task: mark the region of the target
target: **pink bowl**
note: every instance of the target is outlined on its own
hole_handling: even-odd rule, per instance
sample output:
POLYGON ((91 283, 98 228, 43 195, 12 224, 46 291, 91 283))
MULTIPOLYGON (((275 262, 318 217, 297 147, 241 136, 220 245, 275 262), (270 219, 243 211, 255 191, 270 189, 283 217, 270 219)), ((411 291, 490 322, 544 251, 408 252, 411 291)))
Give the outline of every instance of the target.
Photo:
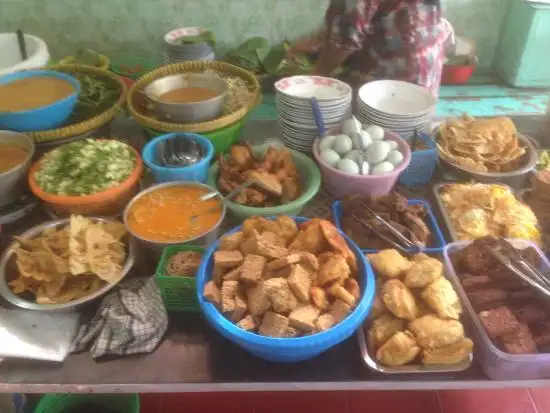
POLYGON ((378 175, 351 175, 343 172, 329 165, 321 159, 318 148, 319 142, 319 138, 316 139, 313 146, 313 154, 320 168, 323 178, 323 182, 325 187, 330 194, 337 198, 341 198, 346 195, 356 193, 376 196, 385 195, 391 192, 400 174, 409 164, 411 160, 411 153, 410 148, 406 141, 396 134, 390 131, 386 131, 384 139, 397 142, 399 149, 404 156, 403 162, 391 172, 378 175))

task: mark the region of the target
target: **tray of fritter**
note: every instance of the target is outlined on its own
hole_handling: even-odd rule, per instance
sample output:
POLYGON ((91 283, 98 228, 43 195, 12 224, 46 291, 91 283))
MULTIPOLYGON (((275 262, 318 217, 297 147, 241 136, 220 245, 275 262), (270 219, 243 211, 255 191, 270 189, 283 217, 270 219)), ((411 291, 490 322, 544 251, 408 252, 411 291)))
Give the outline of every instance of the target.
POLYGON ((388 195, 373 197, 361 195, 348 196, 341 201, 336 201, 332 206, 332 215, 336 226, 352 239, 364 252, 371 252, 394 247, 381 237, 394 238, 387 228, 381 225, 373 213, 382 218, 409 240, 423 252, 433 253, 442 251, 446 243, 435 217, 429 205, 426 201, 418 199, 408 199, 398 193, 394 192, 388 195))
POLYGON ((377 292, 369 317, 358 333, 359 344, 363 358, 368 367, 377 372, 399 374, 459 372, 467 369, 472 361, 473 342, 466 335, 462 320, 462 306, 459 298, 451 283, 445 276, 443 263, 438 258, 421 253, 405 257, 394 249, 387 249, 367 256, 377 277, 377 292))
POLYGON ((537 218, 529 206, 517 199, 511 188, 502 184, 456 183, 441 183, 434 186, 434 195, 442 216, 452 241, 465 240, 472 240, 486 236, 524 239, 532 241, 539 245, 541 244, 541 234, 537 218))
MULTIPOLYGON (((513 261, 516 251, 502 248, 502 239, 485 237, 472 241, 460 241, 449 244, 443 253, 449 276, 453 281, 464 305, 465 310, 472 319, 472 332, 476 340, 476 358, 485 373, 491 378, 497 380, 520 380, 550 378, 550 299, 519 277, 490 253, 490 249, 496 250, 507 260, 513 261)), ((524 240, 514 239, 507 241, 521 256, 524 260, 544 274, 548 274, 550 263, 540 249, 532 242, 524 240)))

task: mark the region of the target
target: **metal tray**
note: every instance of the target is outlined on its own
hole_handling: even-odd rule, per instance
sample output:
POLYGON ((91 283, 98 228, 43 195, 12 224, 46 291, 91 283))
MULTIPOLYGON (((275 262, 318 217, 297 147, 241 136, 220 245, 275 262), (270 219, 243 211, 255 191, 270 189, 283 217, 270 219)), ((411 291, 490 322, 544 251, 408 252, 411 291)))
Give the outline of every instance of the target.
POLYGON ((433 365, 429 366, 419 365, 409 365, 394 367, 389 367, 380 364, 369 354, 366 337, 366 325, 364 325, 357 331, 357 336, 362 359, 370 369, 376 372, 387 374, 426 374, 449 373, 455 373, 463 371, 469 368, 473 361, 473 354, 471 353, 469 358, 460 363, 452 365, 433 365))
MULTIPOLYGON (((440 193, 441 189, 446 185, 458 184, 461 182, 440 182, 442 183, 435 184, 433 188, 433 194, 442 218, 445 225, 447 229, 452 242, 457 241, 461 241, 457 234, 453 226, 450 218, 448 214, 441 198, 440 193)), ((516 192, 509 186, 505 184, 499 183, 492 183, 484 185, 497 185, 502 186, 508 188, 517 198, 516 192)))

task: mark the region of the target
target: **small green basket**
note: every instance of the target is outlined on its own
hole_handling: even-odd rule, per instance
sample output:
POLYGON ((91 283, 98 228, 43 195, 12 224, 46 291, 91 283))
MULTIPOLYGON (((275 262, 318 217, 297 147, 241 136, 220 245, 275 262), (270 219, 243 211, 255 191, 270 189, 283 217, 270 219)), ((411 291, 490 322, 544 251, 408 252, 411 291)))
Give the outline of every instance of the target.
POLYGON ((47 394, 42 397, 35 409, 33 413, 74 413, 73 407, 86 402, 96 404, 116 413, 140 413, 139 394, 133 394, 116 395, 88 394, 47 394))
POLYGON ((167 275, 165 269, 167 261, 175 254, 182 251, 192 251, 204 253, 205 249, 201 247, 189 245, 179 245, 177 246, 171 246, 164 248, 155 274, 156 283, 161 292, 166 309, 170 312, 200 312, 200 308, 197 300, 196 291, 196 282, 194 277, 172 276, 167 275))

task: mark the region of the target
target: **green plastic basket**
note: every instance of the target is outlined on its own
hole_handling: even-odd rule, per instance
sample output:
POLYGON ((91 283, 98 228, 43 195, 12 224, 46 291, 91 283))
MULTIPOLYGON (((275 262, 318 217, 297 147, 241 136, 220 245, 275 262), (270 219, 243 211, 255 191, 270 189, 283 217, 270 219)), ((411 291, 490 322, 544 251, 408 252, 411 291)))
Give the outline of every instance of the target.
POLYGON ((117 413, 140 413, 139 394, 112 395, 92 394, 48 394, 42 397, 35 409, 33 413, 67 413, 71 411, 73 407, 82 403, 87 402, 96 404, 117 413))
POLYGON ((200 312, 200 308, 197 300, 196 291, 196 283, 194 277, 168 276, 165 270, 167 261, 175 254, 182 251, 193 251, 203 253, 205 249, 201 247, 189 245, 179 245, 177 246, 171 246, 164 248, 158 265, 156 270, 155 277, 157 285, 161 293, 167 311, 172 312, 200 312))
MULTIPOLYGON (((201 133, 200 135, 205 137, 210 140, 214 147, 215 153, 217 154, 226 152, 239 138, 245 124, 246 118, 243 119, 225 128, 215 131, 207 133, 201 133)), ((144 128, 151 139, 157 136, 168 133, 158 131, 145 127, 144 128)))

